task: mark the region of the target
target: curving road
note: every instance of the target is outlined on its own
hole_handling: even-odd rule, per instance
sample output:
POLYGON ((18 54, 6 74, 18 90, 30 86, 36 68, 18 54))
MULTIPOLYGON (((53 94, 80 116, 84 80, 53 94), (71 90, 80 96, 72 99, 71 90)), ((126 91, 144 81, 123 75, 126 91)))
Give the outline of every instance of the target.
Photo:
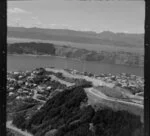
POLYGON ((61 72, 59 73, 61 73, 66 77, 80 79, 84 79, 93 83, 94 86, 102 86, 103 85, 111 88, 114 87, 114 84, 110 83, 107 83, 99 79, 94 78, 82 75, 74 74, 72 74, 62 69, 58 69, 54 68, 56 69, 50 68, 45 68, 46 71, 51 71, 55 73, 61 72))
POLYGON ((122 105, 121 105, 117 108, 121 109, 119 108, 132 112, 132 113, 137 115, 140 116, 140 119, 143 124, 144 122, 144 105, 143 105, 136 103, 125 101, 115 98, 112 98, 107 96, 101 92, 98 92, 100 91, 93 88, 86 88, 85 90, 87 94, 87 95, 89 98, 90 100, 92 97, 92 101, 93 100, 97 103, 98 101, 104 103, 102 104, 106 104, 106 106, 110 106, 111 108, 115 108, 114 107, 104 102, 105 100, 109 102, 111 103, 109 104, 115 104, 116 106, 116 102, 122 104, 126 105, 125 109, 124 109, 122 105))
POLYGON ((107 96, 99 91, 93 88, 88 88, 85 90, 94 95, 96 95, 94 96, 101 98, 99 99, 103 99, 114 102, 117 102, 130 105, 135 106, 136 106, 143 109, 145 107, 142 105, 137 103, 129 102, 117 99, 118 98, 111 98, 107 96))
POLYGON ((23 130, 19 129, 12 125, 12 121, 7 121, 6 126, 8 128, 14 131, 15 131, 20 134, 26 136, 34 136, 32 134, 26 131, 21 131, 23 130))
POLYGON ((51 79, 52 80, 60 82, 62 84, 66 85, 68 87, 75 85, 74 83, 71 83, 58 78, 59 77, 53 76, 55 75, 50 75, 51 79))

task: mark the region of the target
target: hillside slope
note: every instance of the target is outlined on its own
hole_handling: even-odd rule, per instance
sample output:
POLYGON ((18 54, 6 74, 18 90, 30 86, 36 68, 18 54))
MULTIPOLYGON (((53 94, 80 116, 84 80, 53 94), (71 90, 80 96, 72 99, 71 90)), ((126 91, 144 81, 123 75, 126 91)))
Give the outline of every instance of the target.
MULTIPOLYGON (((8 27, 8 37, 24 38, 35 39, 45 40, 62 41, 75 43, 94 44, 105 45, 117 47, 128 47, 132 48, 134 47, 139 48, 143 48, 144 46, 144 34, 135 34, 119 33, 115 33, 107 31, 101 32, 103 33, 87 32, 78 31, 63 29, 50 29, 32 28, 14 27, 8 27)), ((85 47, 86 49, 86 44, 85 47)))
POLYGON ((99 136, 101 135, 106 136, 135 136, 142 135, 142 125, 139 117, 129 113, 125 111, 112 111, 114 110, 108 108, 104 108, 104 107, 97 110, 96 110, 91 106, 87 103, 88 99, 87 95, 82 87, 75 87, 77 88, 68 89, 61 92, 54 96, 53 98, 49 99, 43 107, 29 118, 27 118, 25 114, 22 114, 15 117, 13 121, 13 124, 20 128, 25 129, 26 129, 30 132, 36 136, 94 136, 92 135, 99 136), (22 122, 21 124, 21 120, 23 120, 22 122))

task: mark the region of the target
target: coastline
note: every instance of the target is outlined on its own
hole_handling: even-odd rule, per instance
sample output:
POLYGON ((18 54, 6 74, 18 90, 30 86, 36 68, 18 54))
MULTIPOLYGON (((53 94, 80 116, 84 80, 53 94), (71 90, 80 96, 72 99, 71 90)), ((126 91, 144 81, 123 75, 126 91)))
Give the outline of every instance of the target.
POLYGON ((43 55, 45 54, 41 55, 43 54, 40 55, 40 54, 35 55, 37 54, 24 54, 26 53, 21 54, 11 53, 13 54, 9 53, 8 52, 7 56, 24 56, 39 57, 54 57, 58 58, 71 60, 81 62, 88 62, 95 63, 108 64, 121 66, 135 68, 143 68, 144 70, 144 66, 139 66, 141 65, 137 66, 129 65, 121 64, 107 63, 106 62, 94 61, 82 60, 79 58, 80 59, 76 58, 68 58, 65 56, 59 56, 47 54, 43 55))

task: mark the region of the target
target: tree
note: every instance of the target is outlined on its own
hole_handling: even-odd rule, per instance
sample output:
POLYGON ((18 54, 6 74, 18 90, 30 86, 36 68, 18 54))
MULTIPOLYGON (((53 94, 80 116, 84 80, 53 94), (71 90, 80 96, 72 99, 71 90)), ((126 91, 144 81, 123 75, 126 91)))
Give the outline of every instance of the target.
POLYGON ((17 127, 23 129, 25 129, 26 125, 25 127, 25 120, 26 122, 25 117, 25 112, 21 113, 17 113, 13 118, 13 120, 12 124, 13 124, 17 127))

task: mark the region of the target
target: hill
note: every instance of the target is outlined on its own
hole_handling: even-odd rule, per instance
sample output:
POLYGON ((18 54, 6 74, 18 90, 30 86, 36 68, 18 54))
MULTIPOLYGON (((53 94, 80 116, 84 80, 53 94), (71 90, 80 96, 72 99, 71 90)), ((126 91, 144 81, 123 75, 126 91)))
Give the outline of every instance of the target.
MULTIPOLYGON (((14 27, 8 27, 8 37, 23 38, 30 39, 47 40, 56 41, 67 42, 76 43, 87 44, 100 45, 98 46, 104 45, 116 47, 120 47, 139 48, 143 48, 144 46, 144 34, 137 34, 119 33, 114 33, 109 31, 105 31, 101 33, 91 32, 76 31, 72 30, 62 29, 50 29, 32 28, 14 27)), ((86 44, 85 47, 86 49, 86 44)))
POLYGON ((14 117, 13 124, 22 129, 26 129, 30 132, 36 136, 94 136, 92 135, 97 136, 101 135, 106 136, 135 136, 142 135, 141 133, 142 125, 138 116, 132 114, 127 112, 128 111, 115 111, 111 109, 104 107, 97 110, 96 110, 90 105, 88 105, 88 98, 83 88, 81 87, 76 87, 74 88, 68 89, 61 92, 56 95, 47 101, 44 106, 29 118, 25 114, 19 114, 14 117))

